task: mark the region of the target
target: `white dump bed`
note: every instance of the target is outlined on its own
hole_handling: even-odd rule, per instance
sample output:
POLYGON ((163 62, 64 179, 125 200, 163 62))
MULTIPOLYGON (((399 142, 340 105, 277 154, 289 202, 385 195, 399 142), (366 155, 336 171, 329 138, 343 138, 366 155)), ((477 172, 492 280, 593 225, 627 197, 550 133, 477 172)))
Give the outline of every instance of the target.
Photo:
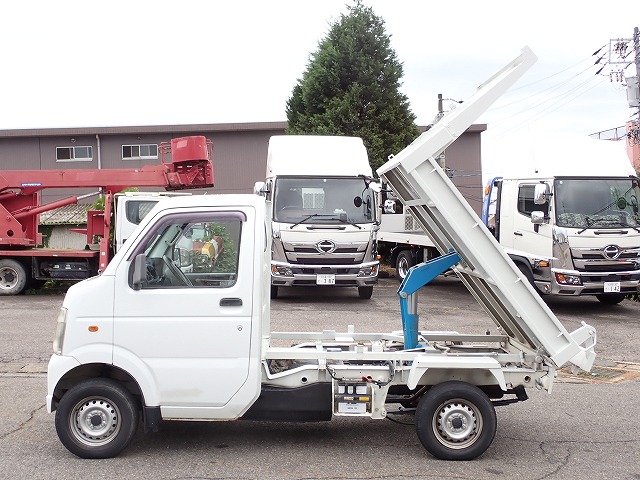
POLYGON ((585 324, 573 333, 567 331, 515 266, 454 185, 434 160, 510 87, 538 59, 531 50, 525 46, 521 55, 482 85, 470 99, 446 115, 434 126, 377 170, 378 174, 386 181, 431 238, 440 252, 444 254, 453 248, 463 260, 453 269, 494 321, 515 342, 548 358, 558 367, 570 362, 585 370, 589 370, 594 360, 595 328, 585 324))

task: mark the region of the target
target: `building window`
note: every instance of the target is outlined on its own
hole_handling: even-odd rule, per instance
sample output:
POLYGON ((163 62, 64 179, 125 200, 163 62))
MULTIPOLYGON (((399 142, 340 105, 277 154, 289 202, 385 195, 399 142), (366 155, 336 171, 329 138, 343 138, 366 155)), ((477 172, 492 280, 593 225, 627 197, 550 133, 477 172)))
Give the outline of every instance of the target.
POLYGON ((92 146, 73 146, 71 147, 56 147, 56 161, 60 162, 79 161, 92 161, 93 157, 92 150, 92 146))
POLYGON ((158 144, 141 144, 139 145, 122 145, 122 160, 135 160, 158 159, 158 144))

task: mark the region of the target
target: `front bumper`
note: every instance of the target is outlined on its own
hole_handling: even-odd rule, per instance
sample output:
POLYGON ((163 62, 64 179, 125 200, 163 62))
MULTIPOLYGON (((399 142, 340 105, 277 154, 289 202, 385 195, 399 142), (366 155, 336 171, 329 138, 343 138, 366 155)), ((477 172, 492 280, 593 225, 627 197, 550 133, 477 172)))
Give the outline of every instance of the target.
POLYGON ((80 364, 75 358, 61 355, 53 354, 50 358, 48 365, 47 376, 47 380, 48 390, 46 398, 46 405, 48 413, 51 413, 54 409, 54 403, 56 399, 55 393, 60 381, 67 373, 80 365, 80 364))
POLYGON ((379 262, 378 260, 370 262, 363 263, 356 265, 303 265, 272 261, 271 264, 271 285, 276 286, 325 286, 318 284, 319 275, 335 275, 335 283, 328 286, 349 287, 362 287, 376 284, 378 280, 379 262))
POLYGON ((583 295, 596 295, 605 294, 604 287, 606 282, 619 282, 620 290, 620 294, 632 294, 640 292, 640 270, 621 272, 586 272, 573 270, 553 269, 551 272, 552 276, 551 283, 547 282, 536 282, 536 284, 542 292, 560 295, 576 296, 583 295), (575 278, 579 279, 580 284, 564 283, 558 282, 558 276, 562 276, 565 278, 575 278))

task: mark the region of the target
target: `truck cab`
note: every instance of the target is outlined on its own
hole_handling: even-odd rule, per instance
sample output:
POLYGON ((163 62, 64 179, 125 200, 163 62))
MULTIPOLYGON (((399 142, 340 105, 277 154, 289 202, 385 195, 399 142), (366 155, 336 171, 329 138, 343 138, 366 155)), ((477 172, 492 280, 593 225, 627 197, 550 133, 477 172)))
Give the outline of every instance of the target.
POLYGON ((640 182, 634 175, 608 176, 606 170, 598 174, 587 175, 584 168, 576 171, 582 175, 537 175, 492 179, 487 188, 485 222, 512 259, 538 291, 544 294, 563 295, 595 295, 602 303, 615 304, 623 300, 627 294, 637 293, 640 282, 640 217, 638 205, 640 182), (496 202, 491 206, 491 196, 496 202))
POLYGON ((376 232, 379 226, 378 183, 374 181, 366 150, 360 137, 296 136, 271 136, 268 149, 266 182, 256 184, 256 192, 266 196, 272 222, 271 297, 278 297, 278 287, 321 286, 357 287, 360 298, 371 298, 374 285, 377 281, 379 264, 376 247, 376 232))

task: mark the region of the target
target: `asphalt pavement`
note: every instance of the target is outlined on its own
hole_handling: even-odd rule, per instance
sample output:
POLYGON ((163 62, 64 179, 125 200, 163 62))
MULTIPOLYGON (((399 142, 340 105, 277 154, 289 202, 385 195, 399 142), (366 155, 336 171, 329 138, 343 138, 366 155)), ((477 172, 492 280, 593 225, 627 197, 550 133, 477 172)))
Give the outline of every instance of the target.
MULTIPOLYGON (((572 479, 577 478, 640 479, 640 418, 637 414, 640 379, 640 303, 625 301, 617 306, 605 306, 591 298, 546 300, 568 331, 578 327, 584 321, 598 328, 597 362, 592 373, 575 375, 563 370, 551 394, 534 390, 526 402, 497 408, 498 430, 493 444, 482 457, 470 462, 447 462, 434 459, 419 445, 411 414, 392 412, 387 420, 376 421, 358 418, 342 418, 326 423, 297 424, 241 421, 218 423, 165 422, 157 434, 138 433, 131 445, 116 459, 83 461, 70 454, 56 438, 53 415, 47 414, 44 404, 46 392, 46 366, 50 353, 57 312, 64 298, 62 293, 0 297, 4 322, 0 335, 0 479, 70 479, 143 478, 166 479, 373 479, 457 478, 462 479, 572 479)), ((358 332, 400 330, 396 280, 382 278, 371 300, 359 300, 356 289, 281 289, 280 297, 271 304, 272 330, 342 330, 353 324, 358 332)), ((420 291, 420 328, 477 333, 496 328, 456 278, 440 278, 420 291)))

